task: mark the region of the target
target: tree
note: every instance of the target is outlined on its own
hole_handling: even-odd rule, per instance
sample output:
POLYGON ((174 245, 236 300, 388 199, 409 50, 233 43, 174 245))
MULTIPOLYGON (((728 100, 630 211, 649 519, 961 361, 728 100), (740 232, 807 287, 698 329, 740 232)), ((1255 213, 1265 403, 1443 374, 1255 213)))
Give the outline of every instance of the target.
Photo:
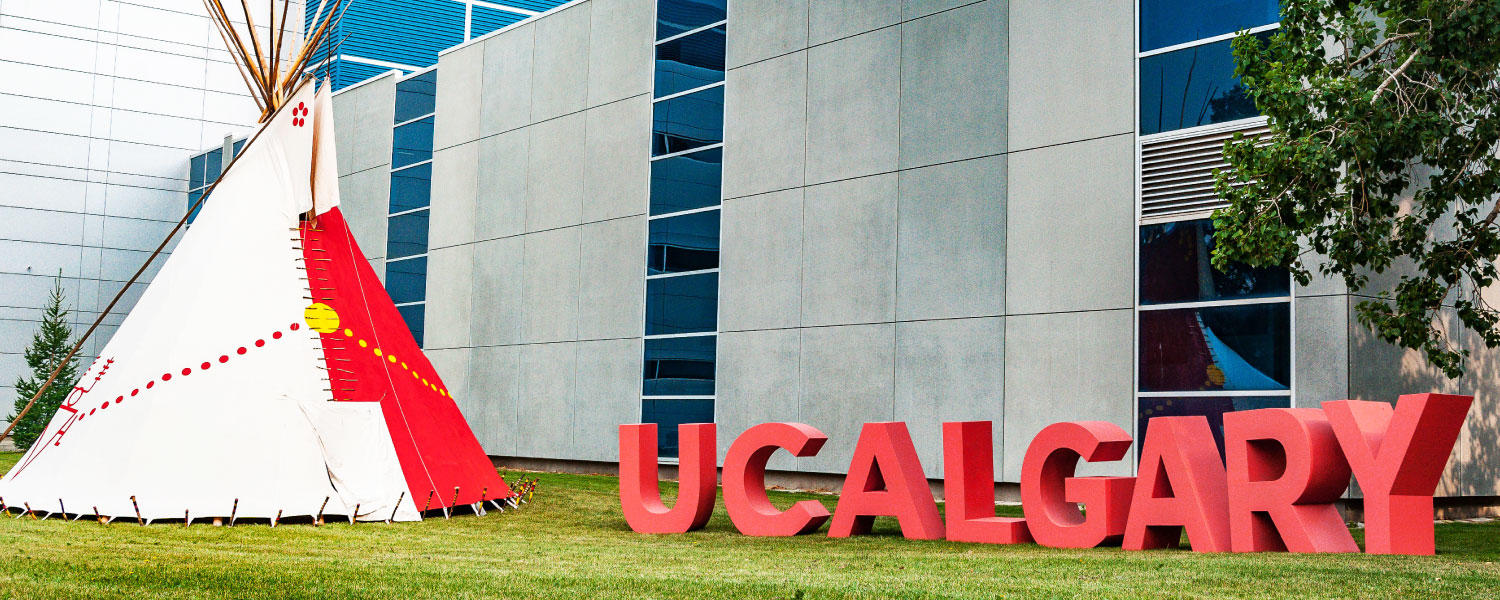
POLYGON ((1237 261, 1257 266, 1285 266, 1306 286, 1314 270, 1343 280, 1351 293, 1364 297, 1356 306, 1357 319, 1384 341, 1423 352, 1430 363, 1454 378, 1461 376, 1468 353, 1439 323, 1450 314, 1492 348, 1500 345, 1500 314, 1479 293, 1496 282, 1500 240, 1500 83, 1500 2, 1493 0, 1283 0, 1281 28, 1265 42, 1244 34, 1233 41, 1239 79, 1269 124, 1270 135, 1258 141, 1238 135, 1224 146, 1229 169, 1218 173, 1217 191, 1230 205, 1214 215, 1218 243, 1212 260, 1221 268, 1237 261), (1387 272, 1393 284, 1372 285, 1370 276, 1387 272))
POLYGON ((70 311, 63 308, 64 296, 60 276, 56 281, 45 310, 41 326, 24 352, 24 357, 31 371, 30 377, 19 377, 14 386, 19 396, 14 403, 15 414, 20 414, 57 367, 64 364, 52 384, 15 426, 12 436, 18 448, 27 449, 39 438, 63 401, 68 397, 78 376, 76 361, 70 359, 63 363, 73 346, 72 331, 66 319, 70 311))

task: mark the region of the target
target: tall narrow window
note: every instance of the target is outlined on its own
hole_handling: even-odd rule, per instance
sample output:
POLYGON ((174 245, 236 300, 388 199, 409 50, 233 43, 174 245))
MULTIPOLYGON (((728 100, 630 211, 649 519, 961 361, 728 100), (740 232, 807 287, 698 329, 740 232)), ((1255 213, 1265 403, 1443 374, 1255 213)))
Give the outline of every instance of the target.
POLYGON ((386 250, 386 287, 418 345, 424 344, 428 227, 430 212, 435 101, 437 70, 429 69, 409 76, 397 82, 386 250))

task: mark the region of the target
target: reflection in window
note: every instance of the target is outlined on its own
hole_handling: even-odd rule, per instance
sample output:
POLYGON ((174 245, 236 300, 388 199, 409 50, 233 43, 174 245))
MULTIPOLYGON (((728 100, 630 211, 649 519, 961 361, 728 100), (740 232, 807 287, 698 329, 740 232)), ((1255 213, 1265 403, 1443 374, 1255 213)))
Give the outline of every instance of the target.
POLYGON ((1288 390, 1290 382, 1290 304, 1286 302, 1275 303, 1143 311, 1139 313, 1140 333, 1140 391, 1201 391, 1288 390))
POLYGON ((386 288, 394 303, 398 304, 425 301, 425 285, 427 260, 425 256, 409 259, 386 261, 386 288))
POLYGON ((651 182, 650 213, 654 215, 670 213, 716 205, 721 202, 722 160, 722 149, 714 148, 651 162, 651 182))
POLYGON ((1140 303, 1144 305, 1174 302, 1187 302, 1288 296, 1290 292, 1290 276, 1286 269, 1278 268, 1257 268, 1236 264, 1225 273, 1214 268, 1210 261, 1215 242, 1212 219, 1202 219, 1142 226, 1140 230, 1140 303))
POLYGON ((1203 416, 1207 418, 1222 458, 1224 454, 1223 415, 1228 412, 1269 408, 1286 408, 1290 406, 1290 398, 1286 396, 1215 396, 1211 397, 1143 397, 1139 399, 1137 431, 1137 440, 1144 441, 1150 419, 1158 417, 1203 416))
POLYGON ((657 30, 656 39, 661 40, 726 19, 726 0, 660 0, 657 5, 657 30))
POLYGON ((1275 0, 1140 0, 1141 52, 1236 32, 1260 26, 1273 24, 1279 21, 1279 2, 1275 0))
POLYGON ((435 96, 437 72, 435 69, 398 82, 396 88, 395 113, 394 123, 401 123, 435 112, 435 96))
POLYGON ((1235 64, 1229 40, 1217 42, 1151 56, 1140 59, 1140 128, 1144 135, 1253 117, 1259 114, 1253 102, 1234 74, 1235 64))
POLYGON ((720 210, 701 212, 650 221, 648 253, 648 274, 656 274, 693 271, 717 268, 719 251, 720 210))
POLYGON ((653 134, 653 156, 675 153, 722 142, 722 134, 724 91, 721 86, 659 102, 654 105, 653 134))
POLYGON ((202 211, 202 206, 196 206, 199 200, 203 195, 203 190, 197 190, 188 193, 187 209, 191 211, 187 219, 189 225, 193 223, 198 215, 202 211))
POLYGON ((658 423, 658 456, 669 457, 677 457, 679 452, 678 443, 678 425, 694 423, 712 423, 714 418, 714 401, 706 399, 655 399, 647 398, 642 401, 642 423, 658 423))
POLYGON ((190 158, 189 189, 195 189, 200 188, 206 185, 205 174, 206 154, 200 154, 190 158))
POLYGON ((645 341, 645 353, 643 394, 647 396, 708 396, 714 394, 715 366, 715 336, 696 336, 692 337, 650 339, 645 341))
POLYGON ((711 332, 716 331, 718 273, 703 274, 653 279, 647 281, 646 335, 658 335, 711 332))
POLYGON ((390 203, 390 213, 397 213, 430 206, 432 162, 393 172, 391 176, 390 203))
POLYGON ((429 117, 424 119, 394 128, 393 142, 392 168, 397 169, 411 164, 432 159, 432 153, 434 118, 429 117))
POLYGON ((429 211, 424 210, 392 217, 389 220, 387 243, 387 258, 395 258, 424 254, 427 250, 429 219, 429 211))
POLYGON ((410 330, 416 343, 420 348, 424 342, 425 304, 414 304, 397 307, 398 311, 410 330))
POLYGON ((655 97, 662 97, 724 80, 725 60, 725 28, 722 26, 660 44, 656 48, 655 97))
POLYGON ((204 155, 205 163, 204 184, 210 184, 217 180, 222 173, 223 164, 222 155, 222 148, 217 148, 208 152, 204 155))

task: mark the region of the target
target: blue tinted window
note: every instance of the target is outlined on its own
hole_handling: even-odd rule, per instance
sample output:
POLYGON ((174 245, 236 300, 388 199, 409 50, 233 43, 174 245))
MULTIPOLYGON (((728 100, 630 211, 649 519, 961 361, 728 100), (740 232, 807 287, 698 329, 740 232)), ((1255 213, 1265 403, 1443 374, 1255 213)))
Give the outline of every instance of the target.
POLYGON ((677 338, 649 339, 645 341, 645 354, 643 394, 647 396, 706 396, 714 394, 716 339, 715 335, 677 338))
POLYGON ((1283 268, 1257 268, 1236 264, 1223 273, 1212 266, 1210 260, 1214 246, 1214 228, 1210 218, 1191 221, 1142 226, 1140 230, 1140 304, 1150 304, 1284 296, 1290 295, 1290 275, 1283 268))
POLYGON ((437 72, 435 69, 397 83, 394 123, 402 123, 421 116, 433 113, 435 109, 435 96, 437 72))
POLYGON ((427 252, 429 211, 419 211, 389 218, 389 223, 387 245, 387 258, 395 258, 422 254, 427 252))
POLYGON ((678 440, 678 425, 696 423, 713 423, 714 402, 710 400, 647 399, 642 402, 642 423, 658 423, 658 456, 675 457, 679 455, 678 440))
POLYGON ((391 176, 390 205, 390 212, 395 213, 430 206, 432 162, 393 172, 391 176))
POLYGON ((223 162, 222 159, 222 148, 211 151, 205 154, 205 184, 210 184, 216 181, 222 173, 223 162))
POLYGON ((657 4, 657 40, 664 39, 726 19, 726 0, 659 0, 657 4))
POLYGON ((720 211, 713 210, 650 221, 648 248, 648 274, 656 274, 718 268, 720 211))
POLYGON ((722 131, 724 92, 722 86, 656 103, 654 107, 653 134, 653 155, 671 154, 722 142, 722 131))
POLYGON ((411 332, 416 343, 419 347, 423 345, 424 340, 423 335, 425 319, 425 305, 419 304, 410 305, 397 307, 400 314, 411 332))
POLYGON ((1144 311, 1139 312, 1140 390, 1145 391, 1220 391, 1288 390, 1290 380, 1290 303, 1278 303, 1144 311))
POLYGON ((188 193, 187 210, 191 211, 186 222, 189 224, 193 223, 196 217, 201 210, 201 206, 195 207, 204 193, 201 191, 194 191, 188 193))
POLYGON ((393 302, 399 304, 403 303, 418 302, 425 300, 425 286, 427 258, 418 258, 386 262, 386 288, 393 302))
POLYGON ((1158 417, 1185 416, 1203 416, 1207 418, 1222 457, 1224 449, 1223 416, 1229 412, 1270 408, 1290 408, 1290 398, 1286 396, 1254 397, 1220 397, 1139 397, 1137 440, 1144 441, 1150 419, 1158 417))
POLYGON ((1235 64, 1229 40, 1218 42, 1147 57, 1140 60, 1140 125, 1142 134, 1150 134, 1253 117, 1260 114, 1234 74, 1235 64))
POLYGON ((392 168, 399 168, 414 163, 432 159, 432 153, 434 118, 430 117, 395 128, 393 138, 392 168))
POLYGON ((245 138, 237 141, 233 145, 233 152, 236 157, 242 151, 246 142, 245 138))
POLYGON ((660 44, 656 48, 655 96, 662 97, 724 80, 725 60, 725 28, 721 26, 660 44))
POLYGON ((1235 32, 1259 26, 1272 24, 1279 21, 1279 2, 1275 0, 1140 0, 1141 51, 1146 51, 1235 32))
POLYGON ((651 162, 651 214, 664 214, 720 204, 721 196, 722 150, 716 148, 651 162))
POLYGON ((195 189, 200 188, 206 185, 205 176, 205 169, 206 155, 195 155, 190 160, 189 185, 189 189, 195 189))
POLYGON ((718 273, 703 274, 647 280, 647 296, 646 335, 653 335, 710 332, 716 330, 718 273))

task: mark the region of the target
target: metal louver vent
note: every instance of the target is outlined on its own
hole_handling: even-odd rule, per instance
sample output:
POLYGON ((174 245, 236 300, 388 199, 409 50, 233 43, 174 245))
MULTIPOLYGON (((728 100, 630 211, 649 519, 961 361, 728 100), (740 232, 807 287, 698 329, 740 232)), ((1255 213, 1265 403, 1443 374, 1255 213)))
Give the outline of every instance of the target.
POLYGON ((1214 188, 1214 171, 1229 167, 1222 156, 1223 143, 1238 133, 1257 138, 1269 132, 1262 121, 1246 127, 1213 131, 1190 136, 1141 141, 1141 186, 1140 220, 1144 223, 1202 217, 1226 204, 1217 197, 1214 188))

